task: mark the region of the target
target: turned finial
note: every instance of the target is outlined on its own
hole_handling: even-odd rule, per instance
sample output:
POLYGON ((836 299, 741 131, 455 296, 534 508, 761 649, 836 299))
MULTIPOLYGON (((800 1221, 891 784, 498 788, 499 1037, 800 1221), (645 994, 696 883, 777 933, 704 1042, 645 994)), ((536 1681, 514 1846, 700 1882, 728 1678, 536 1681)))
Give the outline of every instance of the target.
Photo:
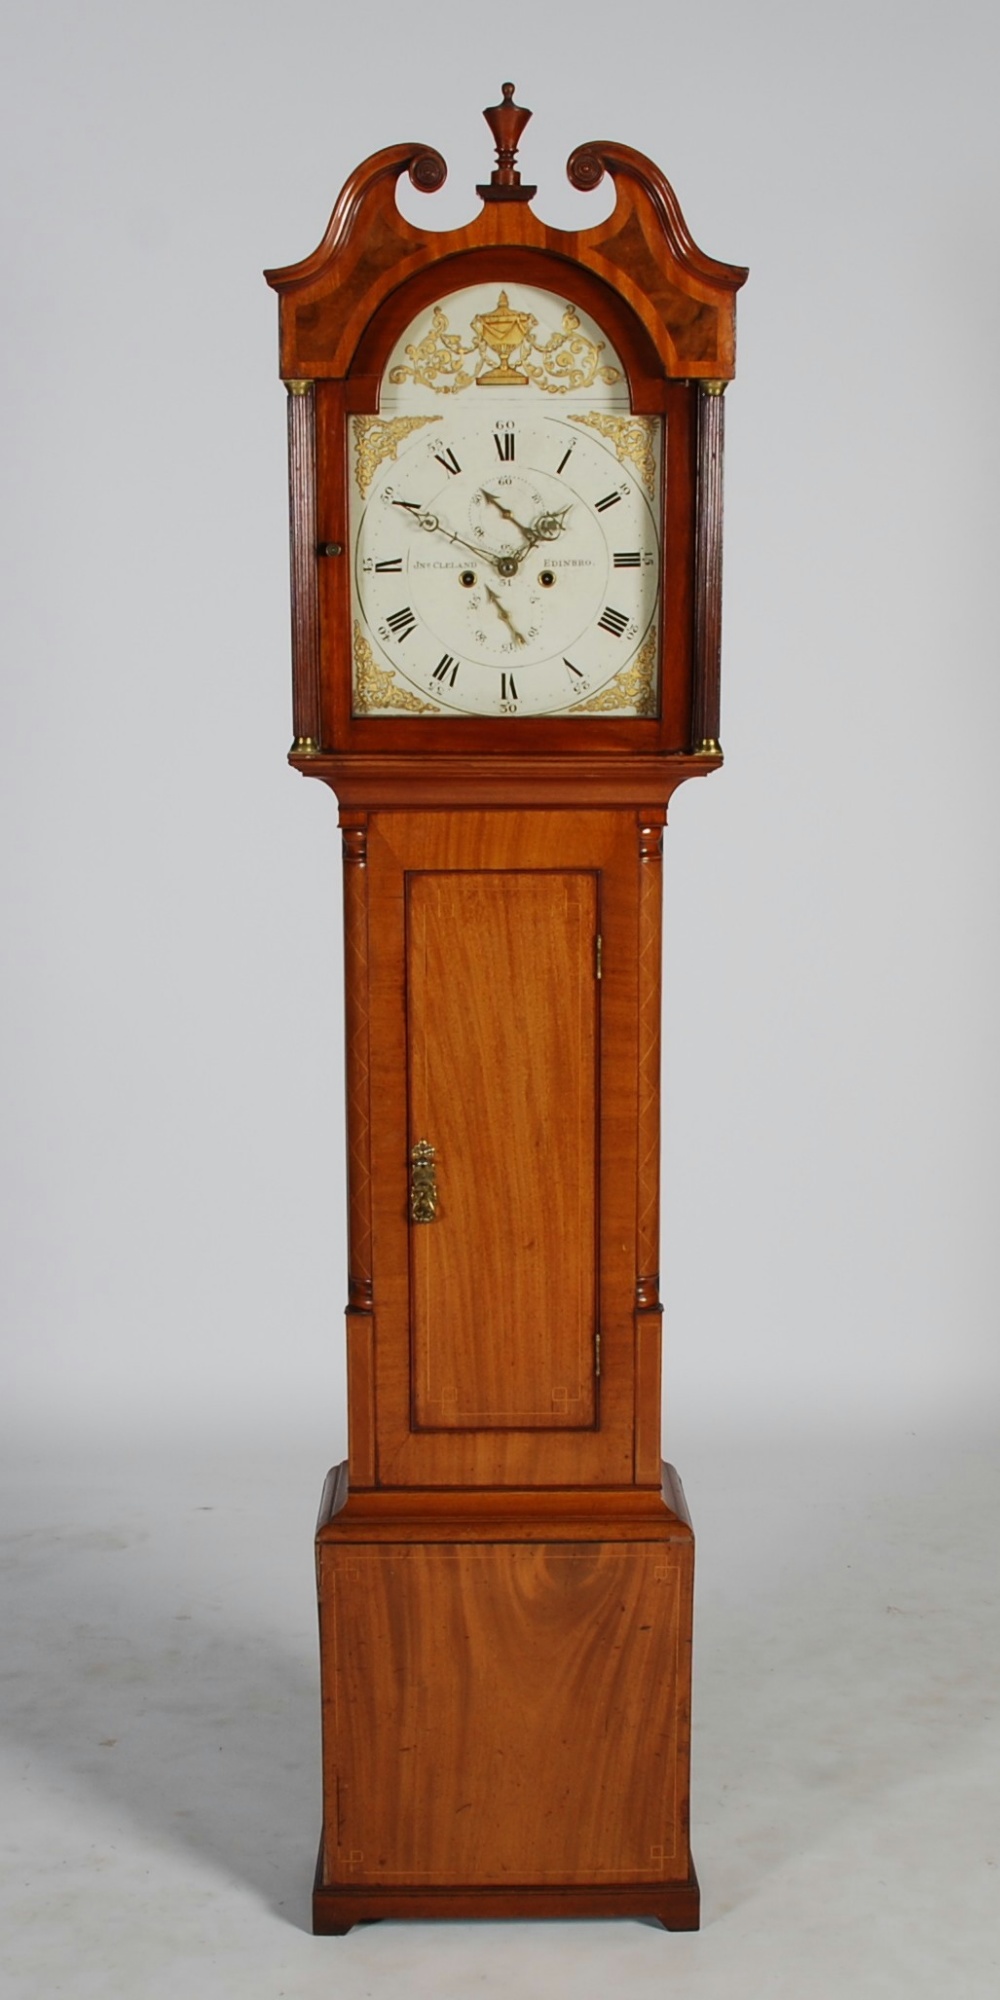
POLYGON ((531 111, 514 103, 514 83, 507 82, 502 85, 502 103, 486 108, 483 114, 491 130, 496 148, 497 165, 492 173, 490 183, 477 186, 477 192, 484 201, 514 200, 529 201, 537 190, 534 186, 522 184, 515 164, 521 135, 532 115, 531 111))

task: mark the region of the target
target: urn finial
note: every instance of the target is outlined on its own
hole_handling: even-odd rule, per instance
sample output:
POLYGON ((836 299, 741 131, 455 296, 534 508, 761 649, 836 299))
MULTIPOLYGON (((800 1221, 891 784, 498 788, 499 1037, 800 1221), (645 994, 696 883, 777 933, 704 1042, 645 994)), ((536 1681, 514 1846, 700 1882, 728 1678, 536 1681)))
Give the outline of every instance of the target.
POLYGON ((521 135, 532 115, 530 110, 514 103, 514 84, 506 81, 502 86, 502 102, 498 105, 486 108, 483 114, 492 132, 496 148, 497 165, 492 173, 490 183, 477 186, 477 192, 484 201, 529 201, 537 191, 535 187, 522 184, 515 164, 521 135))

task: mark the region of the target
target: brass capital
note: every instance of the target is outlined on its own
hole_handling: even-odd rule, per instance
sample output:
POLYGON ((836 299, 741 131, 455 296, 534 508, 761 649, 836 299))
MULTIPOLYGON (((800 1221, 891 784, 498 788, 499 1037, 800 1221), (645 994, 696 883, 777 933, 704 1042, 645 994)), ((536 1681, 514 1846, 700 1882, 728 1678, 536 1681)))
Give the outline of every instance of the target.
POLYGON ((314 386, 312 379, 292 378, 285 381, 285 385, 289 394, 297 396, 306 395, 314 386))
POLYGON ((727 386, 726 380, 710 378, 701 380, 699 385, 704 393, 711 396, 722 396, 727 386))

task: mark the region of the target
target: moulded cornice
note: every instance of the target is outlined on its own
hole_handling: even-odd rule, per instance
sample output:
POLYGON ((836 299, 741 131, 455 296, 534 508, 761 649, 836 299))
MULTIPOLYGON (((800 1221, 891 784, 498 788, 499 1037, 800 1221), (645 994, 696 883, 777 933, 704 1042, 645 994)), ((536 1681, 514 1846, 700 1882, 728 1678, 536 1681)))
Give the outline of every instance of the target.
POLYGON ((614 142, 594 141, 573 150, 566 169, 572 185, 585 193, 597 187, 607 172, 615 182, 616 200, 612 213, 591 228, 570 232, 544 224, 526 200, 487 200, 471 223, 447 231, 417 229, 398 209, 395 186, 404 172, 418 191, 432 193, 443 185, 448 169, 437 150, 416 142, 385 148, 362 163, 344 184, 319 247, 299 263, 264 273, 281 298, 281 373, 286 378, 341 379, 347 375, 366 326, 387 297, 418 272, 464 253, 488 250, 538 253, 593 272, 628 302, 651 338, 665 376, 730 379, 735 363, 735 293, 747 278, 745 269, 709 258, 694 242, 673 189, 659 168, 642 153, 614 142))

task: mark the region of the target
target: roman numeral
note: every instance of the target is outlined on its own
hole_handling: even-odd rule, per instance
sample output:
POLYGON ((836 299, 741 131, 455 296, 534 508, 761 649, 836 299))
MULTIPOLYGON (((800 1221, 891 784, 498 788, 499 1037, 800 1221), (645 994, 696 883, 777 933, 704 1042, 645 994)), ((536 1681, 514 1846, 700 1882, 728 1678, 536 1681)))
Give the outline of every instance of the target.
POLYGON ((449 686, 454 687, 460 662, 452 656, 445 654, 433 670, 432 675, 433 679, 443 682, 447 680, 449 686))
POLYGON ((621 494, 616 491, 612 491, 596 503, 596 511, 601 512, 605 511, 619 502, 621 498, 621 494))
POLYGON ((513 673, 502 672, 501 677, 501 701, 516 701, 518 697, 513 673))
POLYGON ((499 458, 503 461, 509 462, 515 460, 515 436, 513 430, 502 433, 495 433, 494 438, 499 458))
POLYGON ((583 672, 564 656, 563 663, 572 674, 579 678, 584 678, 583 672))
POLYGON ((411 609, 407 606, 388 616, 386 622, 400 644, 415 627, 417 621, 411 609))
POLYGON ((421 511, 420 503, 403 501, 404 500, 393 500, 392 505, 403 509, 409 511, 414 514, 419 514, 421 511))
POLYGON ((392 559, 381 562, 377 562, 374 567, 376 573, 400 573, 402 569, 402 557, 392 559))
POLYGON ((606 607, 598 623, 600 628, 615 636, 620 637, 629 622, 627 616, 610 607, 606 607))
POLYGON ((636 567, 641 565, 641 552, 634 551, 632 552, 616 552, 613 557, 614 567, 636 567))
POLYGON ((573 450, 572 444, 566 451, 557 468, 557 475, 561 474, 573 450))
POLYGON ((434 453, 435 458, 444 468, 448 473, 457 474, 462 470, 453 450, 446 447, 444 454, 434 453))

